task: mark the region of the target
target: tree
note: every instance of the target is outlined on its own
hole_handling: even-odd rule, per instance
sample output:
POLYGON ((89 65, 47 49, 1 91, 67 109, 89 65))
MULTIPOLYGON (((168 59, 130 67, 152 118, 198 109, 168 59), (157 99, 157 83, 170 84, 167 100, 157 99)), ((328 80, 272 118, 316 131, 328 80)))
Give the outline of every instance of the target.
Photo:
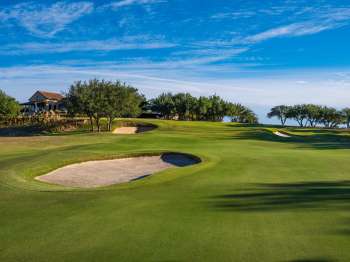
POLYGON ((250 124, 254 124, 258 123, 258 119, 254 112, 248 108, 238 103, 226 103, 226 115, 230 117, 232 122, 246 123, 250 124))
POLYGON ((202 96, 197 99, 197 101, 194 110, 196 120, 207 120, 208 118, 208 114, 210 106, 211 108, 211 103, 209 99, 209 98, 202 96))
POLYGON ((179 118, 179 120, 192 120, 193 118, 196 99, 188 93, 179 93, 175 95, 174 94, 173 98, 175 109, 176 112, 179 118))
POLYGON ((322 118, 321 119, 321 123, 323 123, 326 128, 335 128, 340 124, 343 122, 343 116, 342 112, 339 111, 334 108, 324 106, 323 108, 322 106, 321 114, 322 118))
POLYGON ((151 100, 150 102, 152 110, 153 110, 163 115, 165 119, 170 119, 174 117, 175 113, 175 105, 173 97, 174 96, 170 93, 163 93, 156 98, 151 100))
POLYGON ((350 129, 350 108, 344 108, 342 111, 343 116, 345 121, 344 121, 348 129, 349 127, 350 129))
POLYGON ((138 116, 141 112, 141 106, 145 99, 143 96, 138 93, 138 90, 119 81, 112 83, 108 83, 105 90, 107 95, 107 100, 104 109, 107 119, 107 127, 110 132, 111 130, 113 120, 117 117, 134 117, 138 116))
POLYGON ((213 95, 209 97, 202 96, 197 98, 188 93, 179 93, 174 95, 170 93, 163 93, 154 99, 150 100, 151 109, 160 113, 167 119, 170 119, 177 115, 179 120, 217 121, 222 121, 225 116, 230 116, 235 121, 245 123, 257 123, 258 119, 252 110, 240 104, 235 104, 226 102, 220 97, 216 95, 213 95))
POLYGON ((315 127, 321 121, 322 117, 322 107, 318 105, 310 104, 306 104, 308 105, 304 105, 306 112, 307 123, 309 123, 310 127, 315 127))
POLYGON ((94 129, 93 117, 95 109, 94 102, 94 98, 92 90, 92 79, 88 82, 84 82, 80 81, 75 82, 70 88, 68 92, 64 101, 66 107, 69 115, 73 116, 80 115, 85 115, 89 117, 90 123, 90 128, 93 133, 94 129))
POLYGON ((291 107, 284 105, 280 105, 272 108, 270 112, 267 114, 268 118, 277 117, 281 122, 282 126, 285 126, 285 124, 290 114, 291 108, 291 107))
POLYGON ((307 119, 307 109, 305 105, 296 105, 291 107, 290 108, 288 113, 288 117, 291 118, 292 118, 297 121, 300 127, 304 127, 304 120, 307 119))
POLYGON ((88 116, 90 120, 91 131, 94 131, 94 122, 96 123, 97 131, 101 132, 101 119, 106 116, 107 120, 107 129, 111 130, 112 123, 115 118, 125 116, 129 117, 138 115, 141 111, 140 106, 144 99, 143 96, 138 93, 137 89, 117 81, 115 83, 108 81, 94 79, 87 82, 82 82, 80 81, 73 84, 66 96, 65 103, 69 114, 73 115, 80 114, 88 116))
POLYGON ((258 118, 257 116, 251 109, 247 108, 242 112, 242 115, 240 117, 240 122, 242 123, 253 124, 257 124, 258 122, 258 118))
POLYGON ((10 119, 15 117, 19 115, 20 111, 20 106, 18 102, 13 98, 7 95, 1 89, 0 91, 0 117, 7 119, 10 119))
POLYGON ((206 120, 215 121, 222 121, 226 113, 226 103, 223 99, 216 95, 213 95, 209 97, 210 106, 207 113, 208 119, 206 120))

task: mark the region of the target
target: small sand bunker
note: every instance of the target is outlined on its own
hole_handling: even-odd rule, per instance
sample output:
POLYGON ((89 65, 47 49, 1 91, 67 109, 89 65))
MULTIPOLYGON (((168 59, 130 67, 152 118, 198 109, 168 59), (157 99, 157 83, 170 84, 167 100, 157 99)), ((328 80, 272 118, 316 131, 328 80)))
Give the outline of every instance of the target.
POLYGON ((151 126, 141 125, 139 126, 130 126, 120 127, 116 128, 113 132, 113 134, 135 134, 150 131, 156 128, 155 126, 151 126))
POLYGON ((289 138, 291 138, 291 136, 280 132, 279 131, 275 131, 274 134, 280 137, 289 138))
POLYGON ((160 156, 150 156, 126 158, 110 160, 92 161, 66 166, 58 169, 48 174, 36 177, 37 180, 49 183, 72 187, 89 188, 105 186, 133 181, 134 180, 140 179, 171 167, 182 167, 196 164, 200 162, 200 160, 193 156, 179 153, 167 153, 160 156))

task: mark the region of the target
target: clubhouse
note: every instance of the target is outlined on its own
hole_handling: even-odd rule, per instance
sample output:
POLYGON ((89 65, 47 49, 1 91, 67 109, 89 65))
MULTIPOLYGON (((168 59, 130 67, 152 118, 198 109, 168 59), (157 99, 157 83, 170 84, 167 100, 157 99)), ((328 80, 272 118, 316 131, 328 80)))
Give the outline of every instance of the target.
POLYGON ((23 108, 22 111, 27 114, 46 113, 57 113, 61 112, 66 110, 65 109, 63 103, 63 98, 64 98, 61 94, 52 92, 42 91, 37 91, 30 97, 29 102, 21 104, 23 108))

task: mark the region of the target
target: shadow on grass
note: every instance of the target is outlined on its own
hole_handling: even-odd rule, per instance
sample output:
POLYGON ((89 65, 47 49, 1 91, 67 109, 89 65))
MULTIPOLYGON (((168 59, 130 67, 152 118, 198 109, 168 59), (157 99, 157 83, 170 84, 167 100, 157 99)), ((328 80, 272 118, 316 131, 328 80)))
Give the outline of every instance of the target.
POLYGON ((198 157, 193 155, 181 153, 164 153, 163 155, 162 153, 161 159, 165 162, 173 165, 179 167, 184 167, 197 164, 203 161, 198 157))
POLYGON ((350 218, 346 218, 348 219, 343 219, 342 224, 343 222, 342 226, 341 226, 332 232, 330 233, 334 233, 344 235, 350 236, 350 218))
MULTIPOLYGON (((286 183, 281 184, 275 183, 253 184, 250 189, 230 192, 222 195, 215 195, 210 198, 207 203, 210 209, 214 211, 231 212, 264 213, 271 212, 299 212, 322 212, 327 211, 332 212, 337 211, 342 213, 342 217, 346 213, 348 217, 350 213, 350 180, 345 181, 329 182, 324 181, 314 182, 286 183)), ((350 217, 346 219, 342 218, 337 219, 337 223, 331 225, 333 226, 325 230, 325 234, 350 237, 350 217)), ((335 261, 324 259, 298 259, 290 261, 311 261, 335 261)))
MULTIPOLYGON (((237 133, 233 138, 242 140, 254 140, 271 142, 275 142, 290 143, 295 144, 300 148, 326 149, 350 149, 350 137, 345 136, 339 131, 332 131, 318 130, 320 132, 312 131, 314 134, 304 136, 298 135, 293 135, 289 138, 280 137, 267 130, 263 128, 256 128, 254 129, 237 133)), ((308 130, 309 133, 312 130, 308 130)), ((300 132, 299 128, 297 131, 300 132)))
POLYGON ((23 127, 6 127, 0 128, 0 137, 17 137, 32 136, 36 136, 43 135, 43 131, 41 128, 32 126, 25 126, 23 127))
POLYGON ((46 136, 64 136, 82 134, 87 134, 91 133, 92 134, 93 133, 86 129, 84 129, 67 131, 55 132, 46 131, 46 130, 38 126, 25 126, 21 127, 10 127, 0 128, 0 137, 25 137, 46 136))
POLYGON ((329 134, 331 133, 336 134, 340 134, 345 132, 349 132, 349 130, 345 129, 338 129, 320 128, 306 128, 288 127, 284 130, 292 132, 305 133, 310 133, 310 132, 318 134, 329 134))
POLYGON ((284 261, 285 262, 335 262, 338 260, 326 259, 321 258, 318 258, 314 259, 299 259, 284 261))
POLYGON ((335 209, 350 210, 350 181, 340 181, 336 182, 307 182, 297 183, 275 184, 254 184, 253 188, 238 192, 233 192, 228 194, 213 196, 211 199, 210 203, 213 208, 225 211, 280 211, 298 209, 318 210, 335 209))

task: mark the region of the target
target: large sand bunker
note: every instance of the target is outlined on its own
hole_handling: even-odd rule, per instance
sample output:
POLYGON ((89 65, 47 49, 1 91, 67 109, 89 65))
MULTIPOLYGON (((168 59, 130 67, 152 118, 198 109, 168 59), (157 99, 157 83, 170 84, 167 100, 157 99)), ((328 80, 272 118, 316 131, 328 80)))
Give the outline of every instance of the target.
POLYGON ((146 125, 141 125, 137 126, 124 126, 116 128, 113 132, 113 134, 135 134, 150 131, 156 128, 156 126, 146 125))
POLYGON ((49 183, 72 187, 88 188, 105 186, 133 181, 134 180, 140 179, 171 167, 182 167, 196 164, 200 162, 200 160, 193 156, 185 154, 175 153, 167 153, 160 156, 154 156, 134 157, 110 160, 92 161, 65 166, 47 174, 35 178, 38 180, 49 183))

